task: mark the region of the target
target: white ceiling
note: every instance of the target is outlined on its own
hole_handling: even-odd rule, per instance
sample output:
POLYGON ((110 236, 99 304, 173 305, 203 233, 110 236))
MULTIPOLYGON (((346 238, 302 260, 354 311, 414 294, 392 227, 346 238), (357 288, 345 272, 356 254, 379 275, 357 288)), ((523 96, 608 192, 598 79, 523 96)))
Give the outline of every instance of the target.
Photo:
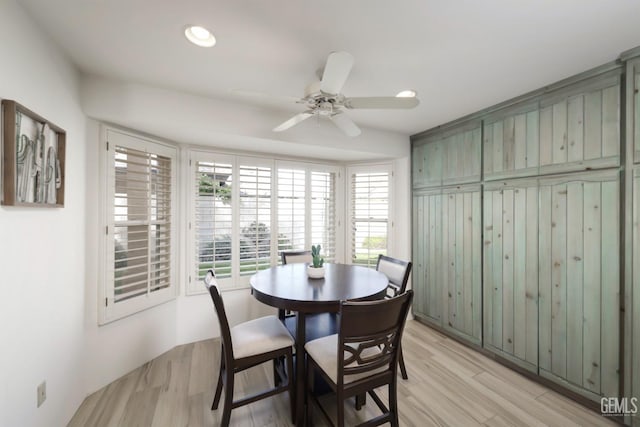
MULTIPOLYGON (((260 103, 254 99, 240 98, 231 89, 252 90, 299 97, 331 51, 344 50, 355 56, 355 65, 343 91, 346 96, 391 96, 406 88, 416 89, 422 104, 414 110, 348 111, 358 125, 408 134, 419 132, 615 59, 623 51, 640 45, 640 0, 325 0, 319 1, 305 0, 19 0, 34 19, 66 52, 83 73, 234 101, 260 103), (189 44, 181 33, 187 24, 198 24, 212 29, 219 43, 213 48, 205 49, 189 44)), ((282 121, 303 108, 298 104, 272 104, 281 111, 282 121)))

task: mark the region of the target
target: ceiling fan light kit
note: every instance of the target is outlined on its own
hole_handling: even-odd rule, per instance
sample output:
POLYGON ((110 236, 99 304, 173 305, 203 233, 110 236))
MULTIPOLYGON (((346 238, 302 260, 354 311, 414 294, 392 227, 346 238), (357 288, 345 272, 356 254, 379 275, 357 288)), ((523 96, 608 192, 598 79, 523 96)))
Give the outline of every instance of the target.
MULTIPOLYGON (((344 109, 410 109, 419 105, 419 101, 415 96, 415 91, 411 91, 413 96, 406 95, 391 97, 358 97, 350 98, 343 95, 341 91, 349 75, 354 63, 353 55, 343 51, 331 53, 328 57, 324 68, 319 72, 320 80, 311 83, 305 89, 304 97, 295 102, 305 105, 307 110, 296 115, 275 127, 272 131, 279 132, 284 131, 298 124, 312 116, 329 118, 334 125, 347 135, 353 137, 361 134, 360 128, 344 113, 344 109)), ((241 95, 244 91, 238 91, 241 95)))

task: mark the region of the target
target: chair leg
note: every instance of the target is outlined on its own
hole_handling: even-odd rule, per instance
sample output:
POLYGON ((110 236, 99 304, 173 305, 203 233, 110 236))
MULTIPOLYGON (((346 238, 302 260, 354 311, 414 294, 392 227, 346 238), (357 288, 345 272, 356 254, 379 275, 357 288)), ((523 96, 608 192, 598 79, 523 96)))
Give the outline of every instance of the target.
POLYGON ((337 426, 340 427, 344 427, 344 400, 342 392, 339 391, 336 396, 337 400, 337 426))
POLYGON ((273 371, 274 383, 274 387, 278 387, 280 383, 280 377, 278 373, 278 367, 280 366, 281 362, 280 358, 274 358, 273 361, 273 371))
POLYGON ((291 407, 291 411, 292 423, 295 424, 296 420, 296 408, 295 387, 293 375, 294 371, 293 366, 293 355, 291 351, 286 357, 287 363, 287 377, 289 397, 291 407))
POLYGON ((218 407, 221 395, 223 384, 223 377, 225 368, 224 363, 224 351, 222 348, 220 363, 218 379, 217 385, 214 398, 211 409, 215 411, 218 407))
POLYGON ((408 380, 408 377, 404 361, 401 343, 398 348, 398 353, 399 365, 402 377, 404 380, 408 380))
POLYGON ((234 388, 234 373, 233 369, 226 369, 225 376, 226 374, 225 394, 225 398, 221 423, 221 427, 228 427, 230 422, 230 417, 232 408, 234 388))
POLYGON ((391 417, 391 427, 399 427, 398 415, 397 400, 397 380, 394 379, 389 385, 389 409, 391 417))
POLYGON ((358 412, 365 404, 366 406, 366 393, 364 393, 355 396, 355 408, 358 412))
POLYGON ((306 419, 305 426, 312 426, 313 424, 312 410, 313 402, 314 379, 314 367, 312 363, 307 363, 307 389, 305 393, 306 401, 306 413, 305 411, 306 419))

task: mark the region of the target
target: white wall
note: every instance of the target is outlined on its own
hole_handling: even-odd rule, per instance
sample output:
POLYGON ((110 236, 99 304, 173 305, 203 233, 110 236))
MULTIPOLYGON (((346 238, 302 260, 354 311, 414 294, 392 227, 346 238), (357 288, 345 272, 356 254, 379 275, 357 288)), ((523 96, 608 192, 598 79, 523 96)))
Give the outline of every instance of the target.
POLYGON ((13 0, 0 0, 0 97, 14 100, 67 130, 65 208, 24 208, 0 207, 0 386, 0 426, 61 426, 66 424, 85 396, 83 383, 85 333, 84 329, 85 255, 84 247, 85 195, 85 117, 80 109, 78 75, 58 50, 13 0), (40 408, 36 408, 36 387, 43 380, 47 381, 47 400, 40 408))

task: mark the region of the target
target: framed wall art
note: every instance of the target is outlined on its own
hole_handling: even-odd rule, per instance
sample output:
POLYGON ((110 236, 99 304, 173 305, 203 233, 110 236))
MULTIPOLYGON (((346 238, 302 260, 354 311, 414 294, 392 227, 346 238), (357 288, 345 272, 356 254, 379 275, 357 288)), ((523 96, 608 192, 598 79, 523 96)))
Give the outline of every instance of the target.
POLYGON ((3 197, 2 204, 10 206, 59 207, 64 207, 65 161, 66 134, 64 130, 12 100, 2 100, 3 148, 3 197))

